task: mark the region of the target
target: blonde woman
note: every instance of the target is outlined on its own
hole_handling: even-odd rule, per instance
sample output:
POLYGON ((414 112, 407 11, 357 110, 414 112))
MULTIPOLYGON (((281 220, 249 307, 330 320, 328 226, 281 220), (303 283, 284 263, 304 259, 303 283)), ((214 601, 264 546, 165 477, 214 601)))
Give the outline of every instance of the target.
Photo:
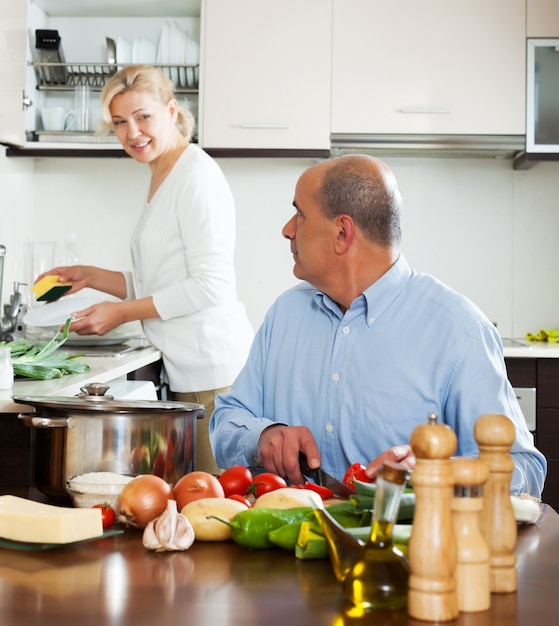
POLYGON ((77 312, 71 330, 81 334, 105 334, 126 321, 141 320, 148 340, 162 352, 164 369, 172 399, 205 404, 207 418, 199 420, 195 468, 219 474, 208 440, 207 425, 214 406, 215 395, 229 387, 245 362, 253 337, 253 332, 242 303, 238 300, 234 267, 235 209, 231 190, 218 164, 197 145, 191 142, 194 126, 193 115, 180 107, 175 97, 173 83, 159 70, 150 66, 129 66, 119 71, 107 81, 101 95, 102 118, 105 129, 112 129, 128 155, 150 168, 150 182, 144 207, 131 242, 133 273, 126 273, 89 266, 58 267, 48 272, 58 274, 59 280, 73 282, 71 293, 88 286, 120 298, 119 302, 106 301, 77 312))

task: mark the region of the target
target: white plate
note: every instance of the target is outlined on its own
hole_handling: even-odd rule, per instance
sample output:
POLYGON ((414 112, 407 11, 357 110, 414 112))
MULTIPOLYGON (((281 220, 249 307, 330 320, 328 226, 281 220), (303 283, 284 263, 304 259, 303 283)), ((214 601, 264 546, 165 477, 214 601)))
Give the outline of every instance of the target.
POLYGON ((69 296, 53 302, 31 308, 24 316, 23 321, 29 326, 33 326, 43 328, 56 329, 64 325, 66 321, 73 313, 87 308, 102 301, 103 298, 96 296, 81 297, 69 296))
POLYGON ((160 37, 157 51, 156 60, 158 64, 165 64, 169 62, 170 31, 170 25, 167 20, 163 25, 160 37))
POLYGON ((118 37, 117 42, 116 54, 117 62, 119 66, 132 63, 132 43, 123 37, 118 37))
POLYGON ((125 332, 117 328, 103 336, 95 335, 79 335, 76 333, 70 332, 64 345, 73 346, 87 346, 91 347, 96 346, 106 346, 119 345, 127 341, 140 338, 137 334, 125 332))

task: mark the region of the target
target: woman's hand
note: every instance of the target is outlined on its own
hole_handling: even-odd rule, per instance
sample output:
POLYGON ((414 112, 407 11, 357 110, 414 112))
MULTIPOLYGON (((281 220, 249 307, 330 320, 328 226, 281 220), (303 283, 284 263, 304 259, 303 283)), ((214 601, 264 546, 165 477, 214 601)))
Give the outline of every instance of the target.
POLYGON ((123 315, 121 303, 115 302, 102 302, 79 311, 72 312, 72 317, 76 319, 70 326, 69 330, 75 332, 80 335, 104 335, 126 321, 123 315))
POLYGON ((36 278, 35 283, 37 282, 46 276, 58 276, 58 281, 61 283, 71 283, 72 285, 71 289, 66 292, 65 295, 69 295, 75 293, 88 286, 88 273, 89 268, 86 266, 60 266, 51 269, 41 274, 36 278))

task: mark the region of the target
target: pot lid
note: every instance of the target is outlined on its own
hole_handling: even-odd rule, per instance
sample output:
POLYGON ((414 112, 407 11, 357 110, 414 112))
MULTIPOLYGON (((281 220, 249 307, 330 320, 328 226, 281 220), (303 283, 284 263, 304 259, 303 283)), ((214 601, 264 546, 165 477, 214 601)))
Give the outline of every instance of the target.
POLYGON ((206 408, 200 404, 184 402, 153 400, 115 400, 113 396, 104 394, 111 387, 100 383, 93 383, 82 388, 82 394, 73 397, 53 396, 38 396, 22 395, 13 397, 14 402, 57 411, 66 410, 107 412, 114 413, 147 412, 197 412, 199 418, 204 417, 206 408))

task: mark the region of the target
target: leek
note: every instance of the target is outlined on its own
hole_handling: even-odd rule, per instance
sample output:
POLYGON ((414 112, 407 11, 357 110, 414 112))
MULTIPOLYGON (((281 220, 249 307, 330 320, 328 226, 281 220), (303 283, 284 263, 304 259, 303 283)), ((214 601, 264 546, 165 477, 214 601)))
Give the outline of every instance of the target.
POLYGON ((71 355, 58 349, 64 344, 68 337, 69 327, 72 322, 72 318, 67 318, 61 337, 60 330, 47 342, 40 342, 32 345, 27 339, 19 338, 11 342, 2 342, 0 345, 5 345, 11 349, 11 353, 14 375, 43 380, 59 378, 66 374, 73 374, 86 372, 90 369, 88 364, 75 360, 81 355, 71 355))

